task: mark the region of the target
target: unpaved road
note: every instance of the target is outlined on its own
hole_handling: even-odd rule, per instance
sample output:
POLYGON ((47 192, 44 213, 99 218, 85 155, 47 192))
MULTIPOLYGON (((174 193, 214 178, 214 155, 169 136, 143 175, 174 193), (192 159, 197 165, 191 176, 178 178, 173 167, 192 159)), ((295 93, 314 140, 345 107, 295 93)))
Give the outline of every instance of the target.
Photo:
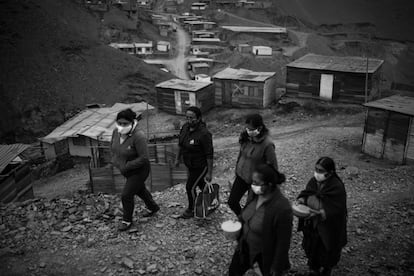
POLYGON ((182 79, 189 79, 187 71, 187 60, 186 56, 188 52, 191 42, 190 38, 188 34, 179 24, 175 24, 177 28, 176 31, 176 38, 177 42, 175 50, 177 54, 174 58, 170 59, 157 59, 145 60, 149 63, 153 63, 164 64, 167 69, 173 74, 182 79))
MULTIPOLYGON (((227 219, 236 219, 225 203, 228 196, 228 182, 234 174, 234 166, 238 150, 230 148, 216 153, 214 177, 221 186, 221 198, 223 203, 217 212, 205 223, 201 224, 196 220, 177 220, 172 217, 185 208, 185 189, 182 184, 160 193, 154 193, 154 197, 161 207, 160 214, 149 220, 141 220, 140 213, 143 209, 142 201, 137 199, 137 231, 130 233, 120 233, 116 231, 116 220, 98 214, 107 208, 103 201, 107 196, 87 196, 81 200, 89 204, 79 206, 80 210, 73 213, 72 220, 65 215, 70 209, 58 207, 72 202, 64 199, 36 203, 23 209, 11 208, 8 212, 28 213, 29 225, 23 219, 14 223, 20 226, 10 229, 7 223, 0 227, 0 242, 4 250, 0 257, 0 275, 7 275, 192 275, 218 276, 226 274, 235 244, 226 240, 220 230, 220 223, 227 219), (92 220, 82 221, 82 215, 96 209, 97 214, 92 220), (125 257, 132 263, 131 268, 125 265, 125 257), (43 208, 50 211, 42 213, 43 208)), ((413 192, 410 188, 414 182, 413 166, 398 166, 360 154, 363 121, 347 121, 340 117, 334 118, 327 116, 312 123, 293 123, 277 129, 268 124, 272 131, 278 131, 274 137, 280 169, 287 177, 287 182, 282 188, 288 199, 293 200, 312 174, 314 163, 319 156, 326 155, 333 157, 337 163, 338 172, 346 185, 348 196, 349 223, 348 228, 349 242, 343 253, 340 264, 334 271, 335 276, 376 275, 398 276, 412 275, 413 269, 414 240, 413 233, 414 213, 413 192)), ((290 253, 293 271, 289 275, 293 276, 295 271, 303 271, 306 267, 306 260, 300 245, 302 235, 294 230, 290 253)), ((233 142, 239 131, 234 127, 234 133, 228 136, 229 140, 219 139, 223 146, 233 142)), ((118 208, 120 199, 115 197, 108 206, 112 208, 118 208)), ((13 219, 6 214, 5 219, 13 219)), ((60 181, 57 176, 54 181, 60 181)), ((255 275, 250 272, 246 275, 255 275)))

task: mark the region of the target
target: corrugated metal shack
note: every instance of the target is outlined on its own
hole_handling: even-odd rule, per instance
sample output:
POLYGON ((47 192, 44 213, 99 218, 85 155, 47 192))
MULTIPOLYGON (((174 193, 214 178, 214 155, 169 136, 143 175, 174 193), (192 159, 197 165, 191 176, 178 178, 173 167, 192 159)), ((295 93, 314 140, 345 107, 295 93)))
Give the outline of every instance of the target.
MULTIPOLYGON (((87 109, 79 113, 71 119, 55 129, 45 137, 39 139, 42 143, 44 150, 46 159, 50 160, 56 158, 57 156, 69 153, 72 156, 87 157, 91 157, 91 148, 99 146, 100 141, 110 141, 112 132, 115 127, 115 121, 117 113, 122 110, 129 108, 136 112, 138 116, 147 111, 147 105, 145 102, 129 104, 117 103, 111 107, 93 108, 87 109)), ((152 105, 148 105, 148 110, 154 109, 152 105)))
POLYGON ((196 106, 200 108, 203 113, 214 107, 214 87, 212 82, 200 82, 192 80, 175 79, 171 79, 156 85, 157 97, 157 104, 159 109, 171 114, 177 114, 181 115, 185 114, 186 110, 189 106, 196 106))
POLYGON ((410 163, 414 163, 414 97, 400 96, 397 95, 364 104, 367 108, 362 147, 363 152, 376 157, 390 160, 401 164, 410 163))
POLYGON ((0 202, 6 203, 33 198, 33 190, 30 165, 28 164, 27 160, 24 160, 24 151, 28 149, 31 145, 19 144, 14 144, 10 145, 0 145, 0 202))
POLYGON ((286 86, 286 96, 298 97, 350 103, 361 103, 365 102, 365 92, 366 74, 368 74, 367 89, 367 101, 377 99, 380 93, 379 89, 381 69, 384 60, 358 57, 343 57, 327 56, 312 54, 308 54, 292 62, 287 65, 286 86))
POLYGON ((257 72, 245 69, 240 69, 226 68, 213 76, 213 81, 215 85, 215 102, 216 106, 243 107, 263 108, 266 107, 276 99, 276 72, 257 72))

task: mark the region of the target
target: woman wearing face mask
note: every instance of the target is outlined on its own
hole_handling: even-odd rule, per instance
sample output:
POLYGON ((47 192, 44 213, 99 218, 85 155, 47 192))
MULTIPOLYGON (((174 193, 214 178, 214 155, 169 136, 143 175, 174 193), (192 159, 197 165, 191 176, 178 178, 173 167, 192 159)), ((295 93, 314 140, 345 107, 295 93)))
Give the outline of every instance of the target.
POLYGON ((119 231, 124 231, 130 228, 132 224, 132 217, 134 209, 134 195, 138 195, 144 202, 149 211, 142 216, 147 217, 154 215, 160 209, 153 199, 151 193, 145 188, 145 183, 150 171, 150 164, 148 156, 146 136, 137 128, 136 114, 129 108, 118 113, 116 119, 116 129, 113 131, 111 143, 112 157, 112 162, 126 178, 126 182, 122 194, 123 216, 123 220, 119 226, 119 231))
POLYGON ((312 209, 309 217, 299 220, 298 230, 303 232, 303 238, 302 245, 305 251, 308 260, 309 272, 305 275, 319 275, 324 276, 331 275, 332 269, 339 261, 342 248, 347 244, 347 216, 346 195, 345 186, 337 174, 334 161, 328 157, 322 157, 316 162, 314 176, 311 178, 306 187, 298 196, 298 202, 307 205, 312 209))
POLYGON ((289 251, 292 228, 293 215, 290 202, 281 192, 279 187, 285 180, 285 176, 277 171, 272 167, 265 164, 261 164, 253 171, 251 188, 254 193, 249 195, 247 202, 239 217, 242 224, 242 230, 238 241, 238 245, 233 256, 229 269, 229 276, 241 276, 257 262, 261 271, 264 276, 278 276, 285 275, 290 266, 288 251, 289 251))
POLYGON ((187 109, 186 114, 187 123, 182 126, 179 137, 179 151, 175 163, 177 167, 182 156, 184 163, 188 170, 188 177, 186 185, 186 189, 188 201, 188 207, 184 212, 181 217, 185 219, 188 219, 194 216, 194 203, 196 195, 196 189, 197 185, 202 191, 206 181, 210 182, 212 180, 213 160, 213 151, 212 135, 208 130, 205 123, 202 120, 201 110, 198 107, 192 106, 187 109))
POLYGON ((236 165, 236 175, 230 194, 228 201, 228 205, 237 216, 239 216, 241 211, 240 201, 244 194, 250 189, 250 185, 252 181, 252 174, 254 166, 261 163, 268 164, 276 170, 278 170, 278 166, 275 151, 275 146, 269 136, 269 132, 263 122, 263 118, 258 114, 251 114, 247 116, 245 123, 246 123, 245 130, 240 135, 239 141, 240 145, 240 149, 236 165))

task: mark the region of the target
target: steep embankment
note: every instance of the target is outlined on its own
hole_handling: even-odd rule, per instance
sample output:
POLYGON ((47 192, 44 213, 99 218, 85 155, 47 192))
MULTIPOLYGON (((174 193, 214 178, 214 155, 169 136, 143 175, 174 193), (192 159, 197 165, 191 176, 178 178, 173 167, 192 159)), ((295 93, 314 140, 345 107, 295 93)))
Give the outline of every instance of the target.
POLYGON ((274 0, 274 4, 284 13, 298 18, 314 25, 320 25, 324 24, 328 25, 341 24, 369 23, 375 26, 377 37, 396 40, 407 40, 414 41, 414 33, 409 26, 414 25, 414 17, 412 17, 413 3, 411 0, 397 0, 393 1, 385 0, 349 0, 345 1, 341 0, 274 0))
POLYGON ((110 105, 117 101, 128 100, 132 92, 149 89, 153 91, 155 82, 170 78, 171 76, 147 65, 137 58, 129 56, 102 43, 100 36, 103 27, 98 17, 75 1, 65 0, 27 0, 17 1, 7 0, 1 2, 0 15, 0 52, 2 53, 0 67, 0 92, 1 96, 0 107, 0 142, 32 141, 36 138, 43 135, 65 120, 75 110, 83 107, 88 103, 102 103, 110 105))

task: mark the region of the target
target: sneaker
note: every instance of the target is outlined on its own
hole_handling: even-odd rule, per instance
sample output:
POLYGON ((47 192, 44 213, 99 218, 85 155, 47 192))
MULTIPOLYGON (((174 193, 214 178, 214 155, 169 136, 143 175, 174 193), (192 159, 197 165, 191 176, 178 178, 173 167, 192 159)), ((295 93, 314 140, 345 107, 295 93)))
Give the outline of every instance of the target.
POLYGON ((150 211, 146 211, 143 215, 143 217, 150 217, 156 214, 160 209, 159 205, 158 207, 157 205, 156 209, 150 211))
POLYGON ((132 223, 133 222, 122 221, 121 222, 118 227, 118 230, 121 231, 125 231, 129 229, 130 227, 131 229, 132 223))
POLYGON ((187 208, 181 216, 181 218, 188 219, 194 217, 194 212, 192 210, 188 209, 187 208))

